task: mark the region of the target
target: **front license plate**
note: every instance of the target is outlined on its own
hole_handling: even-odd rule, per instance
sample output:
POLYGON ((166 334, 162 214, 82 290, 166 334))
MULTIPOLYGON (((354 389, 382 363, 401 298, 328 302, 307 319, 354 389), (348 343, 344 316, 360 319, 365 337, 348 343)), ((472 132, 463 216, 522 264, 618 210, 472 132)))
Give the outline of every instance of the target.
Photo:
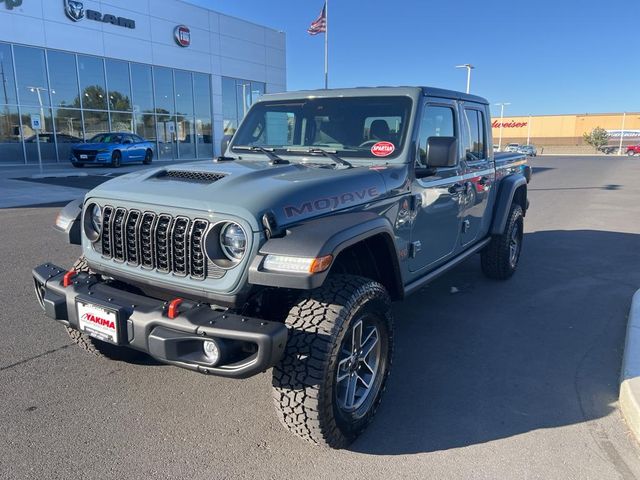
POLYGON ((80 159, 88 159, 88 155, 84 154, 81 154, 80 157, 80 159))
POLYGON ((119 337, 117 316, 116 312, 97 305, 77 301, 77 308, 80 330, 95 338, 112 343, 118 344, 119 337))

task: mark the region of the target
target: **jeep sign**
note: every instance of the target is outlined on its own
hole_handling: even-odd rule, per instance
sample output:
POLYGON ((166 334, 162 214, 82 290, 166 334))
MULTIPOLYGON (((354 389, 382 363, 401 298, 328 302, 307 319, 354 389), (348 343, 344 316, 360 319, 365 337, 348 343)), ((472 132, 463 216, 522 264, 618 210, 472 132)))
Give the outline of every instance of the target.
POLYGON ((89 9, 85 10, 83 2, 72 0, 64 0, 65 13, 67 17, 75 22, 79 22, 85 18, 95 21, 105 23, 109 23, 118 26, 134 29, 136 28, 135 21, 131 19, 120 17, 110 14, 103 14, 97 11, 89 9))
POLYGON ((4 0, 5 5, 7 10, 12 10, 13 8, 21 6, 23 2, 21 1, 23 0, 4 0))

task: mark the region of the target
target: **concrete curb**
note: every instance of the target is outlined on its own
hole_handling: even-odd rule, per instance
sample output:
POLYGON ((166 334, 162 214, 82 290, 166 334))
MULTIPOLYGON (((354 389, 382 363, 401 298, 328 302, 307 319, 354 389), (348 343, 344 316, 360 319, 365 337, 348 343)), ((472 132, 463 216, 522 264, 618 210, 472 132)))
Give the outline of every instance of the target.
POLYGON ((619 398, 622 413, 630 429, 638 442, 640 442, 640 290, 638 290, 633 297, 629 315, 626 340, 623 360, 619 398))

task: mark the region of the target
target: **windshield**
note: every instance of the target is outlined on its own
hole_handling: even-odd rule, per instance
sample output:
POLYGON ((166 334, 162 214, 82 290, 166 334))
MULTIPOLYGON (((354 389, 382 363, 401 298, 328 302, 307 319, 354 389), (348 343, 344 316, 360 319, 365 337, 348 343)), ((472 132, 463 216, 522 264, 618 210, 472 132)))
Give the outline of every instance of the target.
POLYGON ((120 143, 121 141, 121 137, 120 135, 108 134, 98 134, 89 140, 89 143, 120 143))
POLYGON ((370 97, 322 98, 258 103, 252 108, 233 139, 232 149, 243 146, 268 148, 279 154, 295 153, 295 150, 323 149, 337 153, 340 157, 389 158, 397 157, 403 149, 411 113, 412 102, 410 98, 401 96, 391 97, 370 97))

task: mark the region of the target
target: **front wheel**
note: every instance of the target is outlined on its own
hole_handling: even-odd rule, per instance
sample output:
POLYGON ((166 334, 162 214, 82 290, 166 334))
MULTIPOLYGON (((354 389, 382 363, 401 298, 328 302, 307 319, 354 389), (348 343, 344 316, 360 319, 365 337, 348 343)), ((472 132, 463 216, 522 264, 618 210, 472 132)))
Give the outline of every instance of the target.
POLYGON ((630 156, 634 156, 635 154, 635 152, 631 150, 629 150, 628 152, 627 150, 627 155, 630 156))
POLYGON ((505 230, 501 235, 494 236, 489 244, 482 252, 481 257, 481 264, 483 272, 486 276, 493 279, 502 280, 510 278, 515 272, 519 261, 523 242, 524 218, 522 207, 517 204, 512 204, 505 230))
POLYGON ((365 278, 349 275, 335 275, 329 277, 321 288, 304 294, 285 319, 290 332, 284 357, 273 370, 273 389, 275 405, 282 424, 295 435, 313 443, 333 448, 343 448, 350 444, 370 423, 380 403, 391 367, 393 347, 393 329, 389 296, 384 287, 378 283, 365 278))
POLYGON ((114 168, 119 168, 121 165, 122 155, 120 151, 114 151, 112 155, 111 166, 114 168))

